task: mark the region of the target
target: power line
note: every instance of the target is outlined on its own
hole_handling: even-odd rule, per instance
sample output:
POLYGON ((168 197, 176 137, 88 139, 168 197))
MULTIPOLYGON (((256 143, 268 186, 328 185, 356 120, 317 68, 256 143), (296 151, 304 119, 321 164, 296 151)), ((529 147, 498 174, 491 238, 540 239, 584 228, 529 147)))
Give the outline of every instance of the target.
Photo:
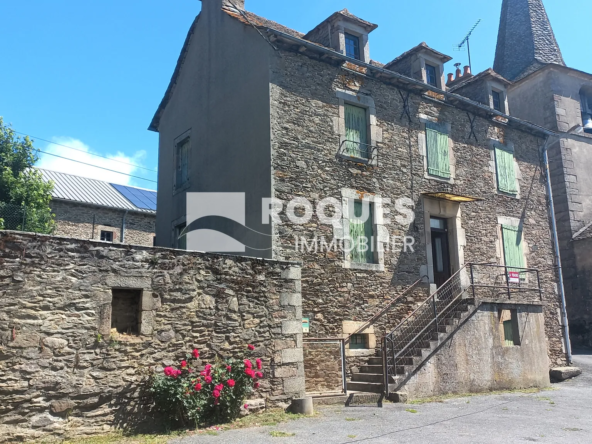
POLYGON ((62 156, 55 154, 46 152, 39 149, 33 148, 38 152, 63 159, 78 163, 97 168, 122 175, 154 183, 158 183, 156 181, 138 176, 133 175, 110 169, 91 164, 62 156))
POLYGON ((106 159, 115 162, 141 169, 156 173, 158 171, 149 168, 134 164, 107 157, 105 156, 87 151, 58 143, 42 138, 31 135, 17 131, 13 130, 15 134, 16 133, 22 135, 27 136, 35 140, 40 140, 45 142, 77 151, 90 155, 106 159))

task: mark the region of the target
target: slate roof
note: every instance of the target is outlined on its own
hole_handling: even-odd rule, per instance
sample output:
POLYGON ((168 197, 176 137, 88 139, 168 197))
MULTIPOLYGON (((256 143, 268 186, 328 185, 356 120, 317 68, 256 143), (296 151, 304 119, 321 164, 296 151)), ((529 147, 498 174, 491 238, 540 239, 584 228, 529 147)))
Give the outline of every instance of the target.
POLYGON ((542 0, 503 0, 494 67, 495 71, 507 79, 514 81, 527 75, 549 63, 565 65, 564 60, 543 4, 542 0))
POLYGON ((155 214, 157 211, 143 208, 135 204, 123 195, 119 190, 131 189, 131 191, 136 190, 140 194, 148 198, 153 200, 155 208, 156 196, 156 191, 118 185, 103 181, 39 168, 38 170, 42 173, 43 179, 47 182, 52 181, 54 184, 54 189, 52 193, 52 198, 55 199, 85 204, 124 210, 155 214))
POLYGON ((303 38, 308 40, 308 38, 315 30, 329 22, 330 22, 336 19, 344 18, 350 21, 355 22, 365 28, 370 32, 376 29, 378 25, 367 21, 360 18, 350 13, 348 9, 344 9, 334 13, 326 19, 320 23, 314 28, 306 34, 303 38))
POLYGON ((393 60, 384 66, 385 69, 389 69, 393 65, 407 57, 413 54, 422 50, 426 50, 431 52, 443 61, 443 63, 452 60, 452 57, 439 52, 428 46, 425 42, 421 42, 420 44, 416 46, 397 57, 393 60))
POLYGON ((490 77, 495 79, 499 81, 504 84, 509 85, 513 83, 511 82, 495 72, 493 69, 490 68, 475 75, 473 75, 467 78, 463 77, 459 79, 458 83, 455 81, 449 84, 450 85, 448 89, 451 93, 467 85, 476 81, 490 77))

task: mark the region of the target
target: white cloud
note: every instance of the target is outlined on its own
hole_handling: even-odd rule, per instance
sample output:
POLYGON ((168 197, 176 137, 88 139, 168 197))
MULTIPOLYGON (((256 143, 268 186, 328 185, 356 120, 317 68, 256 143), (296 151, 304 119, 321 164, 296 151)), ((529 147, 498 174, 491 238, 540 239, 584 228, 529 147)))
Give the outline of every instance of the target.
POLYGON ((57 155, 63 158, 40 153, 36 166, 42 168, 124 185, 133 185, 148 188, 154 188, 154 183, 131 178, 128 174, 151 178, 155 176, 149 172, 129 164, 133 164, 143 166, 142 163, 146 156, 146 152, 142 150, 136 152, 130 157, 121 152, 114 154, 106 154, 95 151, 78 139, 66 137, 53 137, 53 142, 40 150, 57 155), (98 154, 107 157, 107 159, 91 155, 91 153, 98 154), (71 147, 77 150, 71 149, 65 147, 71 147), (104 168, 114 171, 106 171, 104 168), (73 159, 75 162, 67 159, 73 159))

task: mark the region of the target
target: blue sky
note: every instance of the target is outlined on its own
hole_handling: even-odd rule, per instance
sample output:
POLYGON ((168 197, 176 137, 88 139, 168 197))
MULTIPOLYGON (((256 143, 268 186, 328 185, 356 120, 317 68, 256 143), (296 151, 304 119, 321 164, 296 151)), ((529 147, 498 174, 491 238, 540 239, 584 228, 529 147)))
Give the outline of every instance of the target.
MULTIPOLYGON (((168 84, 187 31, 202 3, 197 0, 106 0, 98 1, 62 0, 22 0, 3 2, 3 22, 0 28, 3 64, 1 74, 0 115, 18 131, 76 148, 79 152, 36 139, 36 148, 156 181, 158 135, 147 128, 168 84), (101 154, 109 160, 90 156, 88 152, 101 154)), ((246 0, 248 10, 305 33, 335 11, 343 8, 380 26, 371 35, 371 57, 384 63, 423 41, 438 50, 455 57, 446 67, 451 73, 455 62, 467 63, 466 53, 453 50, 477 20, 482 19, 471 42, 473 69, 476 73, 493 65, 501 0, 429 0, 417 1, 383 0, 302 0, 298 1, 246 0)), ((546 0, 545 4, 567 65, 592 73, 592 51, 589 38, 589 18, 592 14, 592 0, 546 0)), ((157 184, 55 158, 45 156, 42 165, 49 168, 154 189, 157 184)))

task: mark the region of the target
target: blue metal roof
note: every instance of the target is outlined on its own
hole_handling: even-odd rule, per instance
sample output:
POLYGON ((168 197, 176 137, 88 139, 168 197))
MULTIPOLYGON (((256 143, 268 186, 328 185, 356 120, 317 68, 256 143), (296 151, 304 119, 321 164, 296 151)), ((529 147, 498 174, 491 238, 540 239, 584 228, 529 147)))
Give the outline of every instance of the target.
POLYGON ((52 181, 55 185, 51 196, 55 199, 63 200, 118 209, 152 213, 156 213, 156 191, 115 184, 99 180, 38 168, 46 182, 52 181))

